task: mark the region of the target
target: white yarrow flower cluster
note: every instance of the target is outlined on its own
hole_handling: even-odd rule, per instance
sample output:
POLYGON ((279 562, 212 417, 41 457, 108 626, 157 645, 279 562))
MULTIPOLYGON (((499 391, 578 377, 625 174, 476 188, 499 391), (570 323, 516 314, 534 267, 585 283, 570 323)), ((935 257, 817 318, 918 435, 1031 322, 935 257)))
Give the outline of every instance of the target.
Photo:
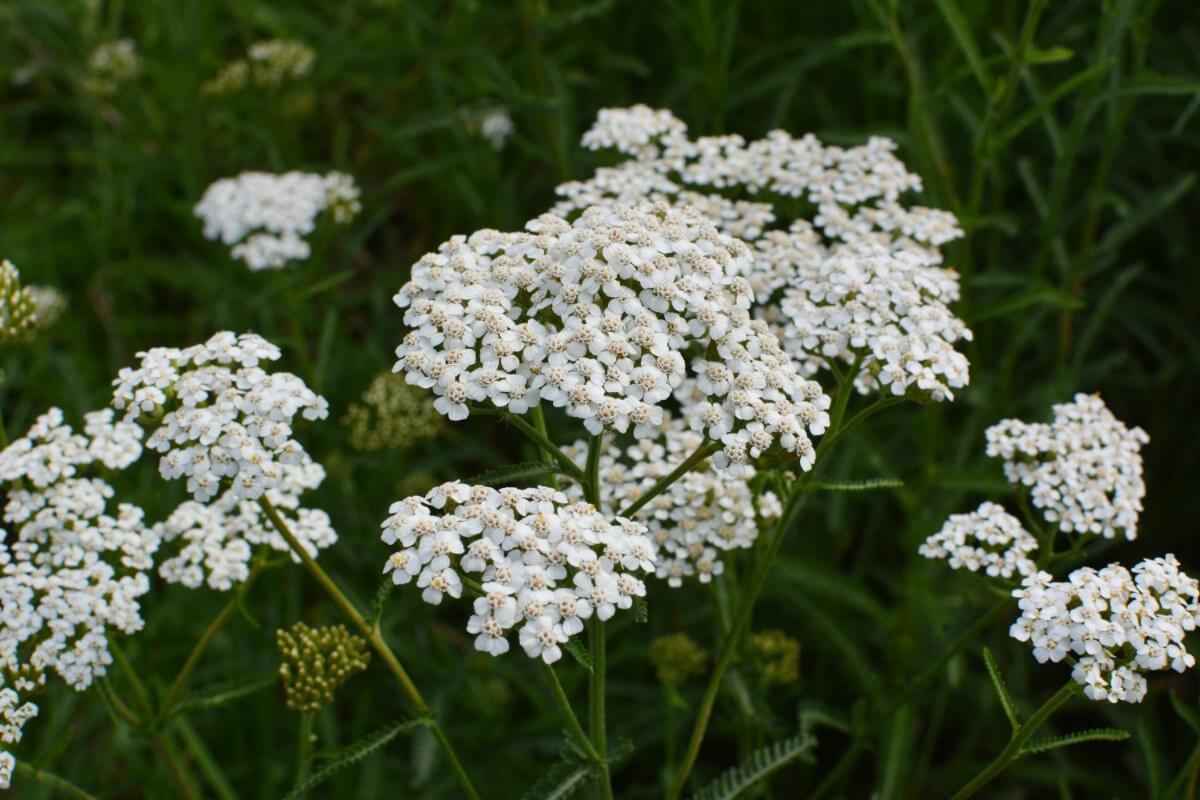
POLYGON ((74 433, 55 408, 40 417, 28 433, 0 453, 0 486, 6 498, 2 519, 9 532, 0 530, 0 671, 18 691, 27 692, 41 685, 46 672, 52 670, 76 690, 85 690, 111 661, 107 639, 111 630, 131 634, 143 626, 138 599, 150 589, 148 576, 159 542, 156 532, 145 527, 142 509, 122 502, 110 513, 113 490, 105 481, 83 475, 95 463, 113 469, 125 466, 140 452, 139 431, 111 422, 111 413, 88 414, 87 435, 74 433))
POLYGON ((851 364, 860 359, 862 370, 855 385, 864 393, 885 387, 898 396, 914 388, 935 400, 946 400, 969 381, 969 364, 954 344, 971 338, 971 333, 946 305, 959 299, 958 275, 941 267, 940 246, 962 235, 953 216, 945 211, 900 205, 900 195, 921 189, 921 182, 894 155, 895 143, 879 137, 857 148, 828 147, 810 135, 797 139, 780 130, 749 144, 739 136, 688 138, 685 125, 668 112, 639 107, 602 110, 596 123, 583 137, 585 147, 612 148, 633 157, 615 167, 600 168, 590 179, 562 184, 554 213, 566 217, 595 205, 635 205, 648 201, 695 208, 725 233, 749 244, 753 258, 738 264, 760 305, 757 314, 778 327, 781 338, 810 375, 836 359, 851 364), (786 220, 797 198, 806 204, 808 215, 786 220), (722 194, 732 189, 757 199, 731 200, 722 194))
POLYGON ((1182 572, 1174 555, 1142 561, 1131 571, 1116 563, 1102 569, 1082 568, 1071 573, 1066 581, 1058 582, 1043 571, 1025 578, 1022 588, 1013 592, 1022 614, 1010 628, 1011 637, 1031 644, 1038 662, 1058 662, 1070 656, 1076 659, 1072 675, 1091 699, 1135 703, 1143 699, 1148 689, 1144 672, 1172 669, 1180 673, 1195 665, 1195 658, 1186 650, 1185 634, 1195 629, 1200 617, 1200 583, 1182 572))
POLYGON ((279 348, 254 333, 238 334, 219 332, 202 344, 181 349, 158 347, 138 354, 138 366, 122 369, 114 383, 113 406, 130 421, 152 430, 145 446, 161 453, 160 472, 165 479, 186 478, 187 489, 197 501, 207 502, 228 486, 236 497, 253 500, 284 484, 284 466, 307 464, 311 459, 293 436, 292 422, 297 414, 308 420, 322 419, 328 415, 328 404, 291 373, 269 373, 259 365, 280 358, 279 348))
MULTIPOLYGON (((248 578, 255 549, 264 546, 290 555, 295 563, 300 560, 257 503, 246 499, 233 488, 210 503, 186 501, 155 529, 162 536, 163 548, 171 556, 161 559, 158 574, 168 582, 195 588, 205 585, 214 590, 227 591, 248 578)), ((319 551, 337 542, 337 535, 325 511, 300 507, 300 495, 305 491, 317 488, 326 476, 320 464, 307 461, 300 464, 281 464, 281 482, 264 493, 309 555, 315 557, 319 551)))
POLYGON ((426 602, 439 605, 444 597, 460 598, 465 582, 478 590, 466 630, 476 636, 475 649, 497 656, 509 650, 508 632, 518 630, 518 641, 528 656, 552 663, 562 657, 562 647, 593 615, 604 621, 645 595, 645 585, 637 574, 654 572, 655 549, 639 522, 603 516, 587 503, 570 501, 562 492, 548 487, 496 489, 450 481, 423 495, 396 502, 383 526, 382 541, 399 547, 383 567, 397 585, 415 582, 426 602))
POLYGON ((466 419, 470 403, 490 404, 520 414, 539 402, 563 408, 594 434, 607 430, 645 435, 662 423, 663 405, 691 374, 705 401, 699 417, 708 436, 725 444, 716 462, 739 469, 777 442, 810 469, 815 453, 809 434, 818 435, 827 428, 829 399, 816 382, 804 379, 767 325, 750 317, 750 288, 735 265, 747 255, 743 244, 724 236, 695 212, 667 209, 591 208, 572 224, 549 214, 530 222, 527 233, 499 233, 490 229, 454 238, 413 266, 411 279, 394 298, 411 330, 397 350, 396 370, 404 372, 409 383, 434 390, 436 410, 454 420, 466 419))
POLYGON ((977 510, 967 514, 955 514, 950 516, 939 532, 928 537, 918 550, 919 554, 927 558, 947 560, 952 569, 965 569, 994 577, 1011 578, 1014 574, 1025 577, 1037 571, 1036 563, 1029 556, 1038 549, 1038 541, 1021 525, 1020 521, 993 502, 984 502, 977 510))
POLYGON ((1116 418, 1097 395, 1076 394, 1072 402, 1053 406, 1054 418, 1051 423, 1028 423, 1013 419, 1003 420, 986 431, 987 455, 1003 459, 1006 478, 1013 484, 1028 487, 1033 505, 1042 510, 1045 520, 1067 533, 1100 535, 1110 539, 1123 534, 1128 540, 1135 540, 1145 489, 1140 448, 1150 440, 1145 431, 1137 427, 1130 428, 1116 418))
MULTIPOLYGON (((727 470, 717 470, 711 459, 705 459, 632 516, 644 524, 658 551, 656 577, 666 580, 671 587, 681 587, 685 578, 694 577, 703 584, 725 571, 724 557, 729 551, 752 548, 763 525, 781 514, 780 500, 769 490, 756 499, 748 485, 755 473, 750 467, 739 477, 732 477, 727 470)), ((689 429, 684 418, 668 418, 658 430, 621 449, 613 443, 601 454, 599 465, 603 513, 615 514, 637 501, 704 444, 705 436, 689 429)), ((564 451, 581 464, 586 456, 587 443, 579 442, 564 451)), ((583 499, 582 487, 573 483, 567 490, 568 498, 583 499)))
POLYGON ((210 185, 195 209, 195 214, 204 222, 204 237, 232 246, 231 257, 244 261, 251 270, 277 269, 311 256, 311 247, 305 238, 315 230, 317 217, 327 210, 338 224, 348 223, 361 209, 358 187, 352 177, 336 171, 323 175, 293 171, 282 174, 247 172, 233 178, 222 179, 210 185))
POLYGON ((0 790, 10 788, 12 776, 16 766, 16 759, 5 748, 19 743, 23 737, 23 726, 40 712, 38 706, 31 702, 22 702, 19 694, 12 688, 5 686, 4 678, 0 674, 0 790))
POLYGON ((88 62, 88 73, 83 82, 84 88, 89 92, 96 95, 110 95, 116 92, 121 84, 137 77, 141 70, 141 59, 138 54, 136 42, 129 37, 99 44, 93 51, 88 62))
POLYGON ((257 42, 248 47, 247 58, 231 61, 212 79, 204 84, 202 90, 205 94, 222 95, 240 91, 248 87, 270 90, 277 89, 287 81, 301 79, 310 73, 316 57, 314 50, 301 42, 275 39, 257 42))

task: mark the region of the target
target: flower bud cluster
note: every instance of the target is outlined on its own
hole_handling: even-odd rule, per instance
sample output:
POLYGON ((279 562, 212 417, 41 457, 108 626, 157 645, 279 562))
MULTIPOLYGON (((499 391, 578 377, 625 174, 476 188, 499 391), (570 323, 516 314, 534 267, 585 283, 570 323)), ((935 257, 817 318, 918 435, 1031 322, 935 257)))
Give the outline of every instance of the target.
POLYGON ((647 590, 637 573, 653 573, 655 550, 641 523, 604 516, 586 502, 570 502, 564 493, 549 487, 496 489, 450 481, 423 495, 396 502, 383 526, 382 541, 399 547, 383 567, 397 585, 415 582, 426 602, 439 605, 444 597, 460 598, 465 582, 476 595, 466 631, 476 636, 475 649, 497 656, 509 650, 508 632, 515 629, 526 655, 551 663, 561 658, 563 644, 582 631, 588 618, 610 619, 618 609, 629 609, 647 590))
POLYGON ((1021 524, 1019 520, 1008 513, 1000 505, 985 501, 977 510, 966 514, 955 514, 950 516, 939 532, 928 537, 917 551, 926 558, 947 560, 951 568, 982 572, 993 577, 1011 578, 1015 574, 1024 577, 1037 572, 1037 567, 1030 555, 1038 549, 1038 542, 1021 524))
POLYGON ((0 262, 0 344, 25 340, 35 331, 38 325, 37 304, 30 287, 21 286, 19 271, 10 261, 6 260, 0 262))
POLYGON ((285 483, 283 466, 309 464, 309 456, 293 437, 292 420, 298 414, 309 420, 323 419, 329 411, 325 400, 310 390, 299 377, 289 373, 268 373, 259 364, 279 359, 280 349, 254 333, 237 335, 227 331, 216 334, 203 344, 180 349, 159 347, 138 354, 138 366, 122 369, 114 383, 113 407, 125 413, 125 419, 152 430, 145 446, 161 453, 160 472, 167 479, 186 478, 188 491, 199 501, 206 503, 231 484, 235 498, 255 499, 285 483))
POLYGON ((285 81, 303 78, 310 73, 315 59, 315 52, 304 43, 288 40, 267 40, 254 43, 249 47, 246 59, 238 59, 229 63, 212 79, 203 85, 202 92, 213 96, 234 93, 250 87, 257 89, 278 89, 285 81))
POLYGON ((342 422, 349 428, 351 446, 358 450, 369 451, 407 448, 421 440, 435 436, 444 428, 444 418, 437 413, 428 394, 408 385, 403 376, 384 371, 374 378, 359 402, 351 404, 342 422))
POLYGON ((1038 662, 1058 662, 1069 656, 1075 659, 1072 675, 1091 699, 1135 703, 1142 701, 1148 689, 1144 672, 1172 669, 1180 673, 1195 665, 1195 658, 1188 652, 1183 638, 1200 623, 1200 583, 1186 575, 1173 555, 1142 561, 1131 571, 1116 563, 1099 570, 1086 567, 1071 572, 1066 581, 1056 582, 1049 573, 1041 572, 1028 576, 1014 593, 1021 613, 1010 629, 1011 637, 1031 644, 1038 662))
POLYGON ((987 455, 1003 459, 1005 475, 1011 483, 1028 488, 1034 506, 1042 510, 1045 520, 1065 532, 1135 539, 1145 490, 1141 447, 1150 440, 1145 431, 1137 427, 1129 428, 1114 416, 1098 395, 1077 394, 1072 402, 1054 405, 1052 423, 1028 423, 1014 419, 1003 420, 986 430, 987 455))
MULTIPOLYGON (((725 570, 724 556, 731 550, 752 548, 762 526, 782 512, 778 498, 768 490, 756 499, 748 483, 755 473, 748 465, 740 477, 731 476, 727 470, 719 470, 709 457, 696 465, 638 511, 633 518, 643 523, 658 552, 656 577, 666 580, 671 587, 680 587, 689 576, 706 584, 725 570)), ((689 428, 684 418, 667 418, 659 429, 623 449, 611 443, 600 456, 599 467, 603 512, 613 515, 643 497, 658 481, 668 475, 706 442, 704 435, 689 428)), ((564 451, 580 464, 586 459, 587 443, 579 442, 564 451)), ((569 498, 582 500, 583 492, 579 484, 572 484, 565 490, 569 498)))
POLYGON ((247 172, 233 178, 222 179, 210 185, 195 209, 195 215, 204 222, 204 237, 232 246, 231 257, 244 261, 251 270, 277 269, 311 256, 311 247, 305 238, 315 230, 317 216, 328 210, 335 223, 345 224, 352 220, 361 209, 359 189, 353 178, 343 173, 333 172, 323 175, 292 171, 282 174, 247 172))
POLYGON ((826 146, 810 134, 797 140, 781 130, 749 143, 738 136, 688 138, 685 124, 669 113, 638 106, 627 109, 605 109, 583 139, 585 147, 615 149, 633 158, 616 166, 598 169, 590 179, 562 184, 554 213, 566 218, 591 206, 635 206, 648 201, 695 209, 723 232, 749 244, 752 257, 736 265, 753 289, 759 316, 772 322, 789 350, 811 375, 836 360, 863 366, 856 385, 863 393, 886 387, 897 396, 914 389, 937 401, 948 399, 970 379, 967 359, 953 348, 972 334, 946 305, 958 299, 958 276, 941 266, 940 246, 962 235, 952 214, 934 209, 901 206, 899 199, 904 193, 921 190, 921 182, 894 155, 895 144, 877 137, 859 148, 826 146), (732 200, 723 195, 732 189, 748 194, 750 199, 732 200), (796 208, 796 198, 806 205, 801 217, 786 219, 796 208))
POLYGON ((287 706, 292 710, 305 713, 315 713, 333 700, 334 691, 353 676, 367 668, 370 658, 366 640, 351 633, 342 625, 312 628, 299 621, 288 630, 281 629, 276 632, 276 643, 283 661, 278 672, 284 685, 287 706))
POLYGON ((748 257, 745 245, 722 235, 697 213, 660 207, 638 210, 616 206, 589 208, 573 224, 547 214, 530 223, 525 234, 485 230, 451 240, 413 266, 412 278, 394 298, 411 330, 397 350, 397 367, 410 383, 434 390, 437 410, 455 421, 468 417, 468 403, 488 404, 522 414, 539 401, 563 408, 595 435, 605 429, 645 436, 663 420, 663 405, 691 373, 706 401, 701 413, 708 436, 724 444, 718 466, 737 465, 778 443, 809 469, 815 453, 809 434, 818 435, 827 428, 829 399, 816 382, 804 379, 765 322, 751 319, 751 292, 736 263, 748 257))
POLYGON ((651 664, 655 667, 656 675, 660 683, 669 687, 678 687, 695 677, 703 675, 708 666, 708 657, 704 650, 693 640, 682 632, 658 637, 651 642, 648 654, 651 664))

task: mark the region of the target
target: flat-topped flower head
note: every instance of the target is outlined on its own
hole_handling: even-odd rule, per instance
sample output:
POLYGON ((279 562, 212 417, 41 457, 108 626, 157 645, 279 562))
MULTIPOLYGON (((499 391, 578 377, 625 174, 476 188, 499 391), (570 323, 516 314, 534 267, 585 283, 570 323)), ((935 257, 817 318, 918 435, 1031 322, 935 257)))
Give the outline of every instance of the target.
POLYGON ((312 252, 307 237, 315 230, 317 218, 326 210, 337 224, 349 223, 361 209, 358 187, 351 176, 336 171, 323 175, 292 171, 282 174, 247 172, 233 178, 222 179, 210 185, 195 209, 195 215, 204 222, 204 237, 232 246, 231 257, 244 261, 251 270, 277 269, 308 258, 312 252))
POLYGON ((77 690, 85 690, 111 661, 107 639, 112 632, 133 633, 143 626, 139 600, 149 589, 149 576, 159 544, 157 533, 145 525, 142 509, 128 503, 113 504, 113 487, 93 474, 97 465, 120 470, 141 453, 140 429, 112 420, 111 410, 88 414, 84 434, 77 433, 64 423, 62 412, 54 407, 37 419, 29 432, 0 453, 0 493, 5 497, 0 543, 0 606, 5 610, 0 625, 0 672, 17 691, 28 692, 38 687, 51 670, 77 690))
POLYGON ((562 184, 554 213, 567 218, 593 206, 635 206, 649 201, 694 209, 724 232, 749 244, 751 257, 735 264, 754 292, 756 315, 768 321, 809 376, 837 361, 862 365, 855 386, 865 394, 883 388, 898 396, 912 391, 934 400, 947 400, 970 379, 967 359, 954 348, 972 334, 948 307, 959 295, 957 273, 941 267, 940 246, 962 235, 954 217, 945 211, 901 205, 903 195, 921 189, 921 181, 896 158, 892 141, 877 137, 856 148, 827 146, 810 134, 798 139, 780 130, 750 143, 736 135, 688 138, 685 125, 668 112, 638 106, 628 109, 604 109, 582 142, 593 149, 610 148, 634 157, 616 166, 598 169, 590 179, 562 184), (725 196, 731 188, 744 195, 736 201, 725 196))
POLYGON ((1038 662, 1058 662, 1070 656, 1076 659, 1072 675, 1090 699, 1139 703, 1147 692, 1146 672, 1170 669, 1181 672, 1195 665, 1195 659, 1187 650, 1184 637, 1200 623, 1200 583, 1184 574, 1173 554, 1142 561, 1131 571, 1116 563, 1099 570, 1086 567, 1073 571, 1065 581, 1057 582, 1045 571, 1028 576, 1020 589, 1014 591, 1021 614, 1009 629, 1011 637, 1031 644, 1038 662))
POLYGON ((641 523, 604 515, 585 502, 571 502, 563 492, 547 487, 498 489, 448 482, 428 492, 395 503, 382 527, 382 541, 397 548, 383 566, 396 585, 414 583, 427 603, 438 605, 447 597, 459 599, 467 586, 474 596, 466 630, 475 637, 475 649, 497 656, 510 650, 509 632, 517 630, 519 643, 529 657, 552 663, 562 657, 562 647, 594 615, 604 621, 645 595, 645 585, 639 575, 654 572, 655 548, 641 523))
POLYGON ((695 212, 659 208, 591 208, 572 224, 551 214, 537 218, 523 234, 486 231, 452 239, 414 265, 411 279, 395 297, 411 330, 397 350, 397 367, 410 383, 433 390, 436 409, 454 421, 467 418, 470 404, 493 405, 520 414, 540 402, 562 408, 594 434, 607 430, 644 435, 660 422, 664 405, 691 375, 709 403, 722 409, 727 424, 713 426, 708 435, 726 443, 723 464, 740 462, 748 448, 765 449, 778 442, 809 469, 813 450, 809 436, 825 432, 829 399, 818 384, 803 377, 766 324, 751 317, 751 293, 736 264, 748 256, 743 244, 724 236, 695 212))
POLYGON ((6 748, 18 744, 23 739, 23 726, 40 712, 38 706, 31 702, 22 702, 22 697, 12 688, 5 685, 4 677, 0 673, 0 790, 9 789, 16 764, 15 758, 6 748))
MULTIPOLYGON (((246 498, 235 485, 210 502, 185 501, 155 528, 163 541, 159 575, 168 582, 195 588, 205 585, 214 590, 228 591, 248 578, 255 550, 264 546, 289 555, 296 564, 301 560, 271 522, 258 502, 246 498)), ((318 487, 325 478, 324 468, 306 458, 301 464, 279 464, 280 482, 263 492, 309 555, 316 557, 320 551, 336 543, 338 536, 326 511, 301 506, 301 494, 318 487)))
POLYGON ((1011 578, 1014 574, 1024 577, 1037 571, 1036 563, 1029 557, 1038 549, 1038 542, 1021 524, 1019 520, 1008 513, 1000 505, 985 501, 977 510, 966 514, 955 514, 950 516, 939 532, 928 537, 918 550, 919 554, 927 558, 947 560, 951 568, 983 573, 993 577, 1011 578))
MULTIPOLYGON (((658 552, 656 576, 674 587, 682 586, 685 578, 707 583, 725 571, 724 557, 732 550, 752 548, 763 526, 777 517, 782 507, 777 497, 768 491, 756 498, 749 487, 755 471, 748 465, 738 477, 716 467, 711 459, 705 459, 632 516, 644 525, 658 552)), ((658 429, 639 438, 636 443, 624 448, 612 443, 601 453, 598 472, 602 489, 602 512, 613 514, 642 498, 659 480, 666 477, 705 442, 704 435, 690 428, 685 418, 668 418, 658 429)), ((586 456, 587 443, 579 442, 564 451, 581 464, 586 456)), ((582 499, 583 493, 578 484, 571 484, 565 491, 571 499, 582 499)))
POLYGON ((1141 448, 1150 438, 1140 427, 1129 428, 1114 416, 1098 395, 1077 394, 1072 402, 1054 405, 1052 423, 1028 423, 1013 419, 1001 421, 986 431, 987 455, 1002 459, 1007 480, 1028 489, 1033 505, 1042 511, 1046 521, 1067 533, 1100 535, 1110 539, 1123 534, 1129 541, 1135 538, 1145 490, 1141 448))
POLYGON ((283 466, 308 463, 309 457, 293 437, 292 423, 297 414, 308 420, 324 419, 328 412, 327 401, 310 390, 300 378, 290 373, 269 373, 262 366, 281 357, 279 349, 258 335, 220 332, 202 344, 184 348, 155 348, 138 354, 138 366, 122 369, 114 383, 113 407, 124 413, 124 420, 144 426, 150 433, 145 446, 162 454, 159 469, 165 479, 186 478, 188 491, 199 501, 207 502, 229 487, 236 497, 254 499, 285 482, 283 466))

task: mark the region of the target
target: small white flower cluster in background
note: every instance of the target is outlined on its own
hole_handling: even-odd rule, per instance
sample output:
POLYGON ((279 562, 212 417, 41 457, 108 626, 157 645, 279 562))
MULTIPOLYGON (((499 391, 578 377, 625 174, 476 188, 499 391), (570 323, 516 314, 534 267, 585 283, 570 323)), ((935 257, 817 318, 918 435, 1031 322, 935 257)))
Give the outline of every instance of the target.
MULTIPOLYGON (((748 482, 755 474, 751 467, 738 479, 715 467, 708 458, 672 484, 633 516, 644 525, 658 552, 656 577, 666 580, 671 587, 681 587, 685 578, 694 576, 703 584, 725 571, 724 555, 731 550, 752 548, 763 524, 778 517, 782 509, 778 498, 768 490, 755 500, 748 482)), ((684 418, 668 418, 658 430, 622 450, 612 443, 602 453, 599 464, 603 513, 614 514, 638 500, 657 482, 668 475, 703 444, 705 436, 689 429, 684 418)), ((563 451, 581 465, 586 457, 587 442, 579 442, 563 451)), ((583 493, 579 484, 571 484, 566 491, 570 499, 582 499, 583 493)))
POLYGON ((1135 540, 1145 489, 1140 448, 1150 440, 1146 432, 1137 427, 1129 428, 1114 416, 1099 396, 1077 394, 1071 402, 1053 406, 1054 420, 1050 423, 1028 423, 1013 419, 1003 420, 986 431, 987 455, 1002 459, 1008 481, 1029 488, 1033 505, 1042 510, 1046 521, 1069 533, 1101 535, 1108 539, 1121 535, 1135 540))
POLYGON ((15 758, 3 747, 17 745, 22 739, 24 725, 30 719, 38 715, 39 709, 37 705, 31 702, 21 702, 21 698, 15 690, 5 686, 3 675, 0 675, 0 790, 10 788, 12 776, 16 766, 15 758))
POLYGON ((1069 656, 1077 658, 1072 674, 1090 699, 1136 703, 1144 698, 1148 687, 1143 672, 1170 669, 1182 672, 1196 663, 1184 644, 1185 634, 1195 629, 1200 617, 1200 583, 1182 572, 1173 554, 1142 561, 1131 571, 1116 563, 1101 569, 1083 568, 1073 571, 1064 582, 1056 582, 1049 573, 1040 572, 1025 578, 1022 588, 1013 592, 1022 614, 1009 630, 1012 638, 1032 644, 1038 662, 1058 662, 1069 656))
MULTIPOLYGON (((300 560, 263 512, 258 503, 246 499, 233 488, 208 504, 186 500, 156 529, 162 537, 164 549, 178 548, 173 555, 160 561, 159 573, 167 582, 197 588, 203 584, 214 590, 227 591, 248 578, 255 547, 266 546, 283 553, 289 553, 295 563, 300 560)), ((281 482, 264 493, 309 555, 316 557, 318 551, 336 543, 337 535, 325 511, 300 507, 300 495, 305 491, 317 488, 326 476, 321 465, 311 462, 300 464, 281 464, 281 482)))
POLYGON ((301 42, 289 40, 265 40, 250 45, 245 59, 238 59, 229 63, 212 79, 202 86, 202 93, 214 95, 227 94, 240 91, 248 87, 259 89, 278 89, 285 81, 303 78, 310 73, 315 59, 315 51, 301 42))
POLYGON ((19 272, 10 260, 0 261, 0 344, 26 339, 38 328, 38 320, 36 300, 30 288, 21 285, 19 272))
POLYGON ((1022 527, 1020 521, 993 502, 984 502, 977 510, 967 514, 951 515, 939 532, 928 537, 917 551, 926 558, 947 560, 951 568, 982 572, 993 577, 1011 578, 1015 574, 1025 577, 1037 571, 1036 563, 1028 556, 1038 549, 1038 541, 1022 527))
POLYGON ((209 501, 230 484, 235 497, 253 500, 285 483, 283 466, 309 464, 310 458, 293 436, 292 421, 297 414, 310 421, 327 417, 329 404, 292 373, 269 373, 259 365, 280 358, 280 349, 256 334, 217 333, 204 343, 181 349, 158 347, 138 354, 139 362, 135 368, 123 368, 114 382, 113 407, 124 412, 125 420, 152 430, 145 446, 161 453, 160 472, 167 480, 186 477, 188 491, 200 502, 209 501))
POLYGON ((282 174, 247 172, 233 178, 222 179, 210 185, 195 208, 195 214, 204 222, 204 237, 232 246, 231 257, 244 261, 251 270, 277 269, 310 256, 311 248, 305 238, 315 230, 317 217, 327 210, 337 224, 347 224, 361 209, 357 184, 351 176, 336 171, 323 175, 293 171, 282 174))
POLYGON ((827 428, 829 400, 818 383, 804 378, 765 322, 752 319, 750 289, 735 264, 748 256, 744 245, 721 234, 697 213, 660 207, 638 210, 616 206, 589 209, 572 224, 548 214, 528 224, 528 232, 504 234, 490 229, 454 238, 413 266, 411 279, 394 298, 411 330, 397 350, 397 369, 414 385, 432 389, 437 410, 455 421, 469 416, 468 403, 490 404, 520 414, 541 401, 564 409, 595 435, 606 429, 643 436, 656 430, 663 418, 662 406, 692 374, 704 400, 695 415, 707 436, 724 444, 715 463, 740 470, 777 442, 809 470, 816 453, 808 434, 819 435, 827 428))
POLYGON ((141 60, 137 52, 136 41, 125 38, 98 45, 92 53, 88 63, 88 74, 83 83, 85 89, 90 93, 96 95, 110 95, 115 93, 121 84, 137 77, 141 68, 141 60))
POLYGON ((0 454, 0 486, 6 498, 2 519, 10 534, 0 530, 0 606, 5 611, 0 626, 0 671, 18 691, 27 692, 41 685, 46 671, 53 670, 77 691, 86 689, 111 661, 107 637, 110 629, 132 634, 143 626, 138 599, 150 589, 148 575, 160 540, 144 525, 142 509, 122 502, 111 515, 108 506, 115 492, 105 481, 81 474, 95 463, 110 469, 121 469, 140 454, 139 433, 135 426, 113 425, 111 411, 88 414, 85 436, 64 425, 62 412, 56 408, 39 417, 26 436, 15 441, 0 454))
POLYGON ((754 291, 758 315, 776 327, 781 338, 810 375, 836 359, 849 364, 862 359, 856 388, 865 393, 885 387, 898 396, 915 389, 935 400, 946 400, 969 381, 969 362, 953 348, 957 342, 971 339, 971 333, 946 305, 959 299, 958 275, 941 267, 940 246, 962 235, 952 214, 935 209, 901 206, 899 197, 922 186, 894 155, 895 143, 879 137, 855 148, 829 147, 810 135, 797 139, 780 130, 749 144, 739 136, 688 138, 685 124, 667 112, 639 105, 628 109, 604 109, 582 143, 593 149, 611 148, 633 157, 617 166, 598 169, 590 179, 562 184, 553 212, 565 218, 594 205, 637 205, 649 201, 696 209, 726 234, 745 240, 753 256, 737 264, 754 291), (732 200, 723 195, 732 189, 753 198, 732 200), (794 219, 798 199, 806 205, 794 219))
POLYGON ((460 109, 459 115, 467 129, 483 138, 494 150, 499 151, 503 150, 509 139, 516 129, 515 125, 507 109, 499 106, 494 106, 476 110, 465 108, 460 109))
POLYGON ((528 656, 551 663, 562 657, 562 645, 583 630, 585 621, 593 616, 605 621, 646 594, 638 573, 654 573, 655 550, 641 523, 601 515, 589 503, 571 502, 562 492, 548 487, 497 489, 451 481, 428 492, 394 503, 383 526, 382 541, 399 547, 383 568, 398 585, 415 581, 426 603, 439 604, 445 596, 460 598, 466 581, 479 590, 466 631, 476 635, 475 649, 497 656, 509 650, 508 632, 517 628, 519 641, 528 656))

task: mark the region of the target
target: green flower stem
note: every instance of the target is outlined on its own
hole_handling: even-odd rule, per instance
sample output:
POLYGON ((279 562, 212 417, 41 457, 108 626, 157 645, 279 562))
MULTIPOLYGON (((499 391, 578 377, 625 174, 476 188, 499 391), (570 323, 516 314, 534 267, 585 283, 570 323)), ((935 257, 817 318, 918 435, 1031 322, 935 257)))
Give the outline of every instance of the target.
MULTIPOLYGON (((542 406, 539 404, 534 405, 530 410, 530 416, 533 421, 534 427, 539 434, 549 442, 548 431, 542 406)), ((539 445, 542 450, 545 461, 549 466, 554 466, 556 460, 553 454, 539 445)), ((549 485, 555 488, 559 488, 559 482, 557 474, 549 476, 549 485)))
MULTIPOLYGON (((811 471, 797 479, 789 493, 781 516, 768 537, 765 549, 755 564, 735 609, 730 630, 724 638, 701 702, 700 708, 687 748, 668 797, 673 800, 680 797, 697 758, 721 684, 737 650, 738 645, 749 625, 754 605, 763 587, 784 538, 811 493, 805 491, 805 485, 812 475, 811 471)), ((838 437, 853 388, 853 383, 861 364, 861 355, 848 372, 840 378, 830 418, 830 425, 816 450, 814 461, 819 462, 838 437)), ((877 401, 851 419, 856 424, 887 405, 887 398, 877 401)))
POLYGON ((593 616, 589 624, 592 666, 589 690, 589 721, 592 744, 597 758, 598 773, 596 780, 597 790, 603 800, 613 800, 610 771, 607 761, 607 745, 605 695, 605 675, 606 647, 604 622, 593 616))
POLYGON ((561 715, 567 726, 568 732, 587 757, 598 765, 601 759, 588 736, 584 730, 552 666, 543 662, 543 666, 546 673, 561 715))
POLYGON ((670 473, 661 479, 635 501, 619 512, 619 516, 626 517, 631 517, 647 504, 661 494, 675 482, 690 471, 697 465, 721 449, 721 443, 713 441, 705 441, 692 454, 670 473))
POLYGON ((60 791, 78 800, 97 800, 94 796, 68 780, 48 771, 39 769, 23 761, 17 761, 15 768, 16 774, 33 781, 60 791))
POLYGON ((315 714, 311 712, 302 712, 299 716, 299 750, 295 778, 295 785, 299 786, 309 775, 313 758, 313 734, 315 714))
POLYGON ((972 796, 1002 772, 1014 761, 1022 755, 1022 749, 1031 737, 1048 721, 1052 714, 1068 700, 1080 691, 1080 685, 1071 679, 1032 714, 1033 715, 1013 732, 1009 742, 996 758, 953 796, 952 800, 963 800, 972 796))
POLYGON ((586 480, 583 471, 568 457, 543 433, 518 416, 510 413, 504 412, 501 417, 509 422, 541 448, 543 452, 551 457, 556 461, 566 474, 582 484, 586 480))
POLYGON ((231 593, 230 599, 213 620, 192 649, 161 703, 155 722, 160 724, 170 713, 190 676, 214 639, 236 612, 242 600, 266 565, 265 553, 261 551, 253 561, 249 574, 239 587, 231 593))
POLYGON ((443 752, 465 795, 472 800, 479 800, 479 795, 439 723, 433 717, 430 708, 402 665, 377 629, 372 626, 340 589, 336 583, 304 548, 267 497, 263 495, 259 500, 259 504, 276 529, 303 563, 313 577, 369 643, 400 683, 418 712, 430 718, 429 727, 442 748, 443 752))
POLYGON ((603 433, 591 436, 589 440, 585 478, 584 489, 588 501, 599 510, 601 504, 599 474, 599 464, 601 452, 603 448, 603 433))
POLYGON ((142 721, 115 692, 105 677, 100 676, 97 681, 97 687, 118 716, 135 728, 141 726, 142 721))

